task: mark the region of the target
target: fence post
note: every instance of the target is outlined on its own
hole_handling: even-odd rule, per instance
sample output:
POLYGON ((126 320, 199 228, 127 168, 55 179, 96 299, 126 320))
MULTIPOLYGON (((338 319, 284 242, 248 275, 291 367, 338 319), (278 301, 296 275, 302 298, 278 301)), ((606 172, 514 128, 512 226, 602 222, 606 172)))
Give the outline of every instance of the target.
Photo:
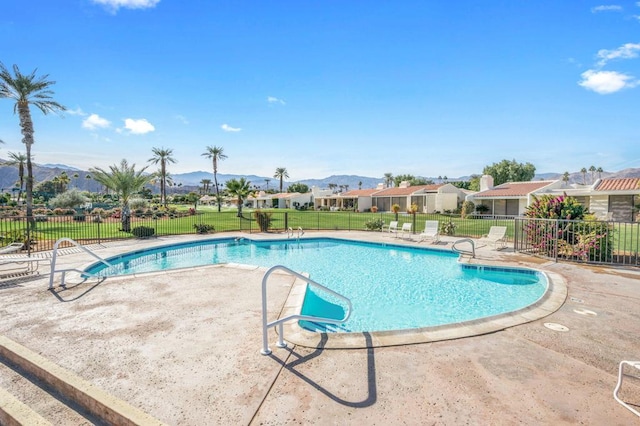
POLYGON ((284 215, 284 231, 287 232, 288 228, 288 212, 285 212, 284 215))
POLYGON ((559 220, 555 219, 554 244, 554 255, 555 261, 557 264, 558 260, 558 236, 559 224, 559 220))
POLYGON ((97 243, 100 244, 101 244, 100 227, 102 220, 101 216, 99 214, 95 217, 99 218, 96 223, 97 223, 97 243))

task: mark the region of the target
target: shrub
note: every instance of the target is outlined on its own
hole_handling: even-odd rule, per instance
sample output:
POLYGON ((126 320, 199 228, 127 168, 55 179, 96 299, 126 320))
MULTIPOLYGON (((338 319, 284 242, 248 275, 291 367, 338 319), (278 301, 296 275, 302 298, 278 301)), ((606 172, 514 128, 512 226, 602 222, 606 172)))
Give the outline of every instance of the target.
POLYGON ((272 216, 271 213, 264 212, 258 209, 258 210, 254 211, 254 215, 255 219, 257 222, 261 232, 268 232, 269 229, 271 225, 272 220, 272 216))
POLYGON ((194 224, 194 228, 196 229, 196 233, 199 234, 207 234, 210 232, 215 230, 214 226, 213 225, 205 224, 194 224))
POLYGON ((151 227, 141 226, 139 226, 132 229, 131 232, 135 237, 140 238, 147 238, 153 236, 155 233, 155 229, 151 227))
POLYGON ((475 211, 480 214, 484 214, 488 212, 489 211, 489 207, 488 206, 483 204, 476 205, 475 210, 475 211))
POLYGON ((365 222, 365 228, 366 230, 375 231, 381 231, 384 224, 384 220, 380 219, 372 219, 365 222))
POLYGON ((449 221, 447 222, 443 222, 440 226, 440 230, 443 234, 451 236, 455 235, 455 232, 456 224, 449 219, 449 221))
POLYGON ((371 212, 373 213, 377 213, 378 211, 378 207, 376 206, 372 206, 370 209, 371 212))
POLYGON ((475 204, 471 201, 464 201, 461 208, 461 215, 462 219, 464 219, 473 212, 475 208, 475 204))

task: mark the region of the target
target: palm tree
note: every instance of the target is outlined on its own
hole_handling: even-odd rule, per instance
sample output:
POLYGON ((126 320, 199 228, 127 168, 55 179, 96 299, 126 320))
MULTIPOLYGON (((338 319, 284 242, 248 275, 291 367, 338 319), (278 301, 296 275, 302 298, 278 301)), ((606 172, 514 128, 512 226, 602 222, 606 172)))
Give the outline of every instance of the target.
POLYGON ((565 171, 562 178, 563 181, 566 185, 569 181, 570 177, 570 175, 568 171, 565 171))
POLYGON ((586 185, 586 176, 587 170, 584 166, 580 171, 581 174, 582 172, 583 178, 583 185, 586 185))
POLYGON ((72 175, 72 176, 74 180, 74 185, 77 189, 77 179, 79 178, 79 174, 77 172, 72 175))
POLYGON ((289 178, 288 172, 287 172, 286 168, 282 167, 278 167, 280 168, 277 168, 273 177, 279 179, 280 184, 279 188, 280 188, 279 192, 282 193, 283 191, 283 181, 285 178, 289 178))
POLYGON ((203 194, 208 194, 212 181, 209 179, 202 179, 200 183, 203 185, 203 194))
POLYGON ((393 174, 391 173, 385 173, 384 176, 384 182, 387 188, 389 188, 393 182, 393 174))
POLYGON ((30 228, 35 228, 35 221, 32 214, 34 178, 31 157, 31 147, 34 142, 34 130, 29 105, 33 105, 45 114, 67 110, 64 106, 53 100, 53 91, 49 88, 56 82, 48 80, 48 75, 36 77, 36 70, 26 75, 21 73, 17 65, 13 65, 13 75, 0 61, 0 98, 8 98, 15 101, 14 112, 18 112, 21 130, 23 137, 22 141, 26 146, 26 166, 27 170, 26 191, 26 214, 30 228))
POLYGON ((242 217, 242 205, 244 200, 249 194, 251 190, 250 181, 248 181, 243 177, 239 179, 232 179, 226 182, 227 192, 231 195, 237 197, 238 209, 237 217, 242 217))
MULTIPOLYGON (((214 181, 216 192, 216 199, 219 199, 219 187, 217 179, 218 162, 223 160, 228 157, 223 153, 223 148, 215 146, 206 146, 207 152, 201 154, 212 160, 213 167, 214 181)), ((221 210, 221 205, 218 201, 218 212, 222 211, 221 210)))
POLYGON ((602 174, 604 171, 602 167, 598 167, 596 171, 598 173, 599 177, 600 180, 602 176, 602 174))
POLYGON ((131 232, 130 219, 130 211, 129 202, 133 195, 140 191, 151 180, 152 176, 144 174, 146 166, 136 172, 135 164, 129 165, 126 159, 122 159, 120 165, 113 165, 109 167, 109 171, 99 168, 91 168, 90 171, 95 181, 119 195, 122 210, 121 215, 122 231, 127 232, 131 232))
POLYGON ((268 191, 269 183, 271 179, 267 178, 264 179, 266 183, 266 191, 268 191))
POLYGON ((151 149, 154 156, 147 161, 153 164, 160 164, 160 168, 158 172, 159 181, 160 185, 160 199, 161 203, 166 209, 167 205, 166 189, 167 183, 167 163, 176 163, 176 160, 172 156, 173 152, 172 149, 158 148, 155 147, 151 149))
POLYGON ((329 183, 328 186, 329 189, 333 191, 331 192, 335 192, 335 188, 336 189, 338 185, 334 183, 329 183))
POLYGON ((361 190, 362 188, 362 183, 363 185, 362 181, 359 181, 358 184, 358 189, 361 190))
POLYGON ((596 167, 592 165, 591 167, 590 165, 589 171, 591 174, 591 182, 593 185, 595 178, 594 180, 596 169, 597 171, 596 167))
POLYGON ((19 189, 17 201, 18 203, 20 202, 21 194, 23 190, 24 184, 24 177, 25 163, 27 159, 25 154, 9 152, 8 155, 11 160, 4 164, 9 165, 14 165, 18 167, 19 189))
POLYGON ((70 183, 70 179, 67 174, 64 170, 58 177, 59 193, 64 193, 67 189, 68 184, 70 183))

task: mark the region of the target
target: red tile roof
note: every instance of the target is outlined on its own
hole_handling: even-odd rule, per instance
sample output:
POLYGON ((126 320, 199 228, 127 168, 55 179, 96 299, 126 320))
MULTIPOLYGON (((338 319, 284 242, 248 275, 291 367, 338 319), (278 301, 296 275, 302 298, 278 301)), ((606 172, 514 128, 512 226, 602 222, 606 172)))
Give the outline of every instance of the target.
POLYGON ((512 197, 525 196, 554 182, 552 181, 536 181, 534 182, 510 182, 499 185, 491 189, 474 194, 474 197, 512 197))
POLYGON ((612 178, 608 179, 602 179, 602 180, 595 189, 597 191, 613 191, 636 190, 634 189, 640 190, 640 178, 612 178))
POLYGON ((419 191, 430 192, 434 192, 445 184, 434 184, 432 185, 422 185, 412 186, 404 188, 398 187, 383 189, 373 195, 377 197, 396 196, 407 196, 419 191))

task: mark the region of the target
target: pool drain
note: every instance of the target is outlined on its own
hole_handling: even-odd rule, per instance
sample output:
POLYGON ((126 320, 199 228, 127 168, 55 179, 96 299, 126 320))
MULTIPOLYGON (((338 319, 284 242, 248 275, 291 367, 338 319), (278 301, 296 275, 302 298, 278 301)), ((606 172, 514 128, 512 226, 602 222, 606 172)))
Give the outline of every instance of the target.
POLYGON ((573 311, 578 314, 588 316, 595 316, 599 315, 595 312, 587 309, 574 309, 573 311))
POLYGON ((575 297, 571 297, 570 299, 572 302, 579 303, 583 303, 585 302, 581 299, 575 297))
POLYGON ((569 328, 563 325, 556 323, 544 323, 544 325, 545 327, 554 331, 565 332, 569 331, 569 328))

